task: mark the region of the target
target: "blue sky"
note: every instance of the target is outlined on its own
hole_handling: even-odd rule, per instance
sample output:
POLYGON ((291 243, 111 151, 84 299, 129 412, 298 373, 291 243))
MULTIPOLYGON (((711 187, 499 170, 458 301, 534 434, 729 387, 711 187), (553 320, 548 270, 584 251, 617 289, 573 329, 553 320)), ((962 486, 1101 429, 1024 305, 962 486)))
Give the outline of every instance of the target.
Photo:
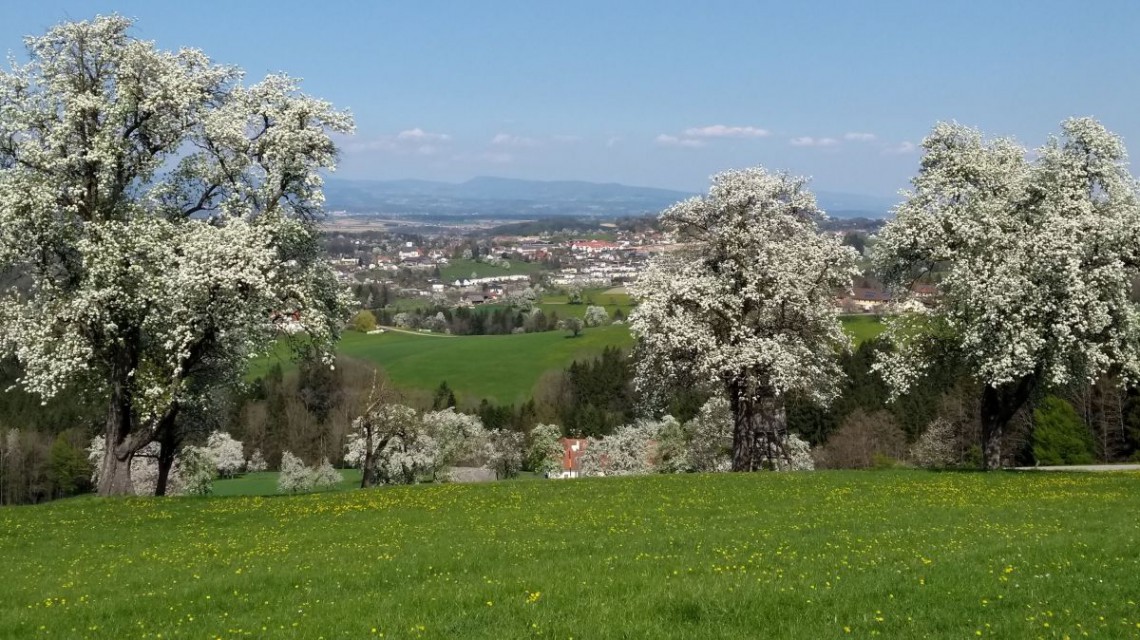
POLYGON ((353 110, 358 134, 344 143, 341 177, 462 180, 477 175, 606 181, 702 191, 710 173, 758 164, 813 176, 815 188, 887 196, 906 185, 920 159, 914 146, 939 119, 953 119, 1036 146, 1068 115, 1094 115, 1140 150, 1140 1, 804 2, 537 1, 275 2, 65 2, 39 0, 0 4, 0 49, 22 54, 21 36, 42 32, 55 22, 114 12, 136 18, 136 34, 165 48, 198 47, 218 61, 243 66, 251 79, 279 70, 304 78, 306 91, 353 110))

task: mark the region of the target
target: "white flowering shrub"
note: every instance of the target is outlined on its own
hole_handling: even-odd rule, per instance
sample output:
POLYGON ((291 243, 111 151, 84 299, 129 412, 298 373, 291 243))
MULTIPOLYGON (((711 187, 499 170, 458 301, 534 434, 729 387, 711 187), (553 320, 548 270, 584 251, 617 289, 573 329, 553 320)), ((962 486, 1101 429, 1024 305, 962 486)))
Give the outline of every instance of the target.
POLYGON ((803 179, 758 168, 717 174, 707 196, 678 203, 661 214, 661 226, 684 242, 687 249, 655 256, 632 290, 639 304, 630 316, 630 327, 637 340, 636 388, 652 402, 674 385, 711 380, 728 399, 738 420, 750 428, 740 430, 734 444, 733 469, 745 471, 765 468, 765 452, 781 435, 783 418, 775 399, 797 391, 823 404, 835 397, 842 374, 836 353, 849 347, 849 338, 842 328, 833 296, 835 290, 848 288, 856 271, 856 253, 835 237, 820 234, 816 222, 824 217, 803 179))
POLYGON ((277 483, 278 491, 284 493, 296 493, 308 491, 313 487, 314 477, 311 469, 305 465, 303 461, 290 452, 286 451, 282 455, 282 461, 277 483))
POLYGON ((177 459, 178 471, 175 475, 178 479, 176 490, 178 494, 203 496, 208 495, 212 492, 216 472, 217 464, 209 448, 190 446, 182 448, 177 459))
POLYGON ((703 405, 696 416, 686 424, 690 440, 688 447, 688 460, 693 471, 702 472, 716 472, 731 470, 733 427, 733 419, 730 405, 727 400, 719 396, 714 396, 703 405))
POLYGON ((630 425, 621 426, 608 436, 589 439, 586 449, 579 458, 580 469, 582 476, 607 476, 642 475, 655 472, 657 468, 657 456, 656 441, 662 428, 661 421, 643 420, 630 425))
POLYGON ((255 449, 252 454, 246 465, 246 470, 251 473, 257 473, 266 471, 268 467, 267 462, 259 449, 255 449))
POLYGON ((426 434, 433 438, 438 449, 436 459, 437 471, 441 471, 448 467, 471 461, 483 453, 483 448, 488 434, 478 416, 457 412, 453 407, 442 410, 424 413, 420 419, 426 434))
POLYGON ((604 307, 591 305, 587 307, 583 319, 584 327, 595 327, 604 326, 610 323, 610 318, 604 307))
POLYGON ((485 466, 495 471, 496 477, 500 479, 511 478, 517 476, 522 467, 525 438, 524 434, 514 431, 498 429, 487 431, 484 447, 485 466))
POLYGON ((562 434, 561 428, 557 425, 549 424, 539 424, 533 428, 530 434, 526 457, 529 468, 536 473, 559 473, 562 469, 563 447, 561 442, 562 434))
MULTIPOLYGON (((187 446, 179 449, 169 472, 166 495, 208 495, 212 490, 212 483, 216 476, 213 458, 206 448, 187 446)), ((142 496, 154 496, 159 478, 158 458, 160 447, 158 443, 151 442, 133 455, 129 469, 130 477, 130 494, 142 496)), ((105 442, 103 436, 95 436, 87 449, 89 461, 93 467, 92 483, 98 484, 105 461, 105 442)))
POLYGON ((442 333, 448 329, 448 323, 445 316, 442 312, 438 312, 433 316, 425 317, 422 321, 420 327, 433 332, 442 333))
POLYGON ((0 272, 15 271, 28 281, 17 295, 0 291, 0 357, 15 356, 22 368, 20 386, 47 399, 73 387, 107 400, 109 454, 103 457, 98 491, 105 495, 131 492, 131 459, 165 430, 176 428, 173 417, 193 386, 226 386, 242 376, 250 357, 267 349, 283 333, 305 332, 304 345, 329 354, 345 318, 349 297, 322 254, 316 223, 323 201, 322 172, 334 168, 337 152, 332 136, 353 130, 351 115, 301 93, 298 81, 279 74, 246 86, 237 68, 215 64, 199 50, 163 51, 130 35, 132 21, 119 15, 60 24, 41 37, 26 38, 27 61, 0 73, 0 272))
POLYGON ((1123 141, 1093 119, 1083 118, 1064 121, 1061 137, 1052 139, 1031 157, 1023 147, 1008 139, 986 140, 979 131, 954 123, 938 123, 923 143, 925 154, 911 191, 881 233, 873 255, 877 271, 904 297, 914 276, 937 267, 939 296, 930 314, 903 314, 888 322, 885 335, 895 347, 875 366, 897 394, 905 390, 932 365, 954 359, 984 385, 981 410, 984 466, 1001 466, 1001 432, 1038 386, 1060 387, 1074 380, 1091 380, 1112 369, 1135 381, 1140 373, 1140 314, 1131 298, 1133 284, 1140 275, 1140 212, 1136 181, 1129 172, 1123 141))
MULTIPOLYGON (((429 435, 419 415, 410 407, 397 404, 382 404, 374 407, 354 422, 353 432, 349 434, 346 444, 345 463, 361 467, 366 477, 383 484, 412 484, 426 477, 433 477, 439 468, 440 448, 435 439, 429 435)), ((371 484, 366 478, 365 485, 371 484)))
POLYGON ((335 487, 341 483, 344 479, 343 475, 336 469, 331 464, 327 458, 324 458, 319 465, 310 471, 312 487, 318 489, 335 487))
POLYGON ((417 327, 417 317, 413 314, 406 312, 399 312, 393 318, 393 324, 399 328, 412 329, 417 327))
POLYGON ((245 464, 242 443, 236 440, 226 432, 214 431, 208 437, 206 447, 208 456, 213 460, 218 474, 225 478, 231 477, 240 472, 245 464))
POLYGON ((934 469, 948 468, 956 464, 958 455, 956 442, 957 436, 954 424, 949 420, 939 417, 932 421, 914 444, 910 448, 910 459, 916 465, 923 468, 934 469))
POLYGON ((783 453, 768 461, 772 468, 777 471, 813 471, 815 467, 810 444, 794 433, 786 433, 782 440, 781 445, 783 453))
POLYGON ((665 415, 661 420, 657 421, 656 434, 652 444, 654 471, 661 473, 684 473, 694 471, 693 464, 690 455, 690 450, 692 443, 691 433, 688 428, 670 415, 665 415))

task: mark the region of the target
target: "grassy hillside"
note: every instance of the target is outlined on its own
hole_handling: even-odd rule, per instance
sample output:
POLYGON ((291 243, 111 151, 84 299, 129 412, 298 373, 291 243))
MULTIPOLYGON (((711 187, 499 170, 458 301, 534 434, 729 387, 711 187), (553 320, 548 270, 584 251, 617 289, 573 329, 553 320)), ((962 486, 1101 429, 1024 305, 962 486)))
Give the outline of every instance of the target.
MULTIPOLYGON (((247 473, 235 478, 215 480, 213 487, 213 496, 270 496, 278 493, 277 486, 278 472, 267 471, 256 473, 247 473)), ((344 478, 343 482, 327 490, 338 491, 348 490, 360 486, 361 474, 358 469, 344 469, 339 471, 344 478)))
MULTIPOLYGON (((558 331, 513 335, 483 336, 448 336, 390 331, 381 335, 366 335, 351 331, 344 333, 339 349, 340 354, 380 365, 396 384, 409 388, 433 390, 444 380, 458 393, 476 401, 486 397, 502 403, 517 403, 529 398, 536 383, 545 371, 563 369, 575 360, 592 357, 608 346, 630 347, 633 342, 627 326, 613 325, 587 329, 577 338, 568 338, 566 332, 558 331)), ((843 322, 857 342, 874 337, 883 329, 876 317, 846 317, 843 322)), ((263 375, 273 362, 280 362, 287 371, 293 367, 285 350, 281 349, 273 355, 255 362, 249 374, 253 377, 263 375)), ((546 304, 562 317, 570 315, 572 310, 583 312, 586 306, 554 302, 546 304)), ((619 306, 625 311, 629 308, 618 294, 596 296, 596 302, 606 304, 612 296, 616 304, 610 310, 619 306)))
POLYGON ((70 500, 34 507, 0 509, 0 637, 134 638, 467 638, 992 638, 1136 637, 1140 632, 1136 585, 1140 567, 1140 476, 1132 474, 821 472, 801 474, 699 475, 392 488, 289 497, 181 499, 70 500))
POLYGON ((851 315, 842 317, 844 328, 856 344, 876 338, 883 332, 885 328, 878 316, 858 315, 851 315))
MULTIPOLYGON (((486 397, 506 404, 528 400, 536 382, 546 370, 565 368, 576 359, 583 359, 599 353, 608 345, 629 346, 633 341, 626 327, 619 325, 587 329, 578 338, 571 338, 563 331, 510 335, 482 336, 456 336, 428 335, 391 331, 378 335, 345 332, 338 350, 341 354, 380 365, 398 386, 431 390, 444 380, 458 393, 476 400, 486 397)), ((288 368, 291 364, 283 352, 273 358, 259 362, 251 375, 261 375, 275 359, 288 368)))
POLYGON ((440 268, 441 279, 446 282, 451 282, 457 279, 470 278, 474 272, 477 277, 493 277, 497 276, 536 273, 544 270, 542 263, 529 263, 521 261, 510 261, 510 268, 503 268, 472 260, 457 259, 452 261, 447 265, 440 268))

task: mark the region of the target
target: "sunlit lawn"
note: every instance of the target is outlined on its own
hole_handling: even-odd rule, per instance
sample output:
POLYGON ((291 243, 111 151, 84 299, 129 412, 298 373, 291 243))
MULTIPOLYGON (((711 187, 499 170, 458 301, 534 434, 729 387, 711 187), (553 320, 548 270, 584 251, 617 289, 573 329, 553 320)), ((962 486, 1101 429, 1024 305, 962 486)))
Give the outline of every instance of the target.
MULTIPOLYGON (((463 336, 420 335, 401 332, 370 335, 346 331, 337 350, 343 355, 381 366, 396 384, 410 389, 433 390, 443 381, 467 400, 475 402, 487 397, 502 403, 517 403, 530 399, 536 384, 546 371, 565 369, 571 362, 596 356, 607 346, 629 348, 634 342, 627 325, 612 325, 607 327, 587 328, 578 338, 569 338, 564 330, 515 335, 463 336)), ((879 318, 872 316, 848 316, 843 319, 844 325, 856 343, 875 337, 883 330, 879 318)), ((273 362, 279 362, 287 371, 295 367, 283 347, 271 356, 255 362, 249 377, 262 376, 273 362)), ((562 317, 583 312, 586 306, 548 303, 562 317)), ((599 302, 605 302, 607 295, 599 295, 599 302)), ((611 294, 618 300, 622 294, 611 294)))
POLYGON ((42 506, 0 509, 0 637, 197 638, 519 638, 969 638, 1137 637, 1140 633, 1140 474, 927 473, 906 471, 684 476, 428 486, 345 491, 302 496, 62 501, 42 506))

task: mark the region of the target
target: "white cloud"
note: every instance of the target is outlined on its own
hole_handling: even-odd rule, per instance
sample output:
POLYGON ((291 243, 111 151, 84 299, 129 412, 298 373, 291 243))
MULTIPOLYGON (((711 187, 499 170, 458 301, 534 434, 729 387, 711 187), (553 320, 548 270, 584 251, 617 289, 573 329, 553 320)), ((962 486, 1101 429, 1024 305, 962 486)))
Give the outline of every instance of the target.
POLYGON ((496 164, 504 164, 512 162, 514 158, 512 154, 499 152, 485 152, 478 157, 482 160, 496 164))
POLYGON ((409 130, 402 131, 396 135, 396 140, 403 141, 418 141, 422 142, 431 141, 447 141, 451 139, 451 136, 447 134, 427 132, 422 129, 417 127, 409 130))
POLYGON ((385 137, 368 140, 358 139, 349 140, 340 145, 344 150, 351 153, 356 152, 385 151, 392 151, 396 150, 397 146, 391 138, 385 137))
POLYGON ((876 135, 872 133, 860 132, 849 132, 844 134, 843 138, 848 141, 863 142, 871 142, 876 140, 876 135))
POLYGON ((897 155, 908 154, 916 152, 918 149, 917 145, 909 141, 904 141, 898 144, 886 147, 883 152, 887 154, 893 154, 897 155))
POLYGON ((465 153, 453 155, 451 159, 456 162, 482 164, 486 163, 497 164, 505 164, 513 162, 514 156, 509 153, 494 151, 487 151, 479 153, 465 153))
POLYGON ((428 132, 418 128, 402 131, 394 135, 383 135, 365 139, 357 138, 349 138, 341 146, 348 153, 361 153, 382 151, 402 155, 406 154, 433 155, 438 151, 438 146, 451 141, 451 136, 447 134, 428 132))
POLYGON ((802 147, 829 147, 837 145, 839 142, 836 138, 822 137, 818 138, 809 136, 803 136, 801 137, 793 138, 789 141, 791 145, 802 147))
POLYGON ((681 138, 666 134, 660 134, 654 139, 658 144, 664 146, 672 146, 690 148, 702 147, 705 143, 701 140, 690 138, 681 138))
POLYGON ((497 133, 491 140, 491 145, 513 147, 532 147, 537 145, 537 141, 531 138, 504 133, 497 133))
POLYGON ((765 129, 749 126, 729 126, 717 124, 701 127, 695 127, 684 130, 684 135, 691 138, 752 138, 765 137, 771 134, 765 129))
POLYGON ((612 136, 606 140, 605 146, 608 148, 612 148, 622 141, 622 138, 618 136, 612 136))

